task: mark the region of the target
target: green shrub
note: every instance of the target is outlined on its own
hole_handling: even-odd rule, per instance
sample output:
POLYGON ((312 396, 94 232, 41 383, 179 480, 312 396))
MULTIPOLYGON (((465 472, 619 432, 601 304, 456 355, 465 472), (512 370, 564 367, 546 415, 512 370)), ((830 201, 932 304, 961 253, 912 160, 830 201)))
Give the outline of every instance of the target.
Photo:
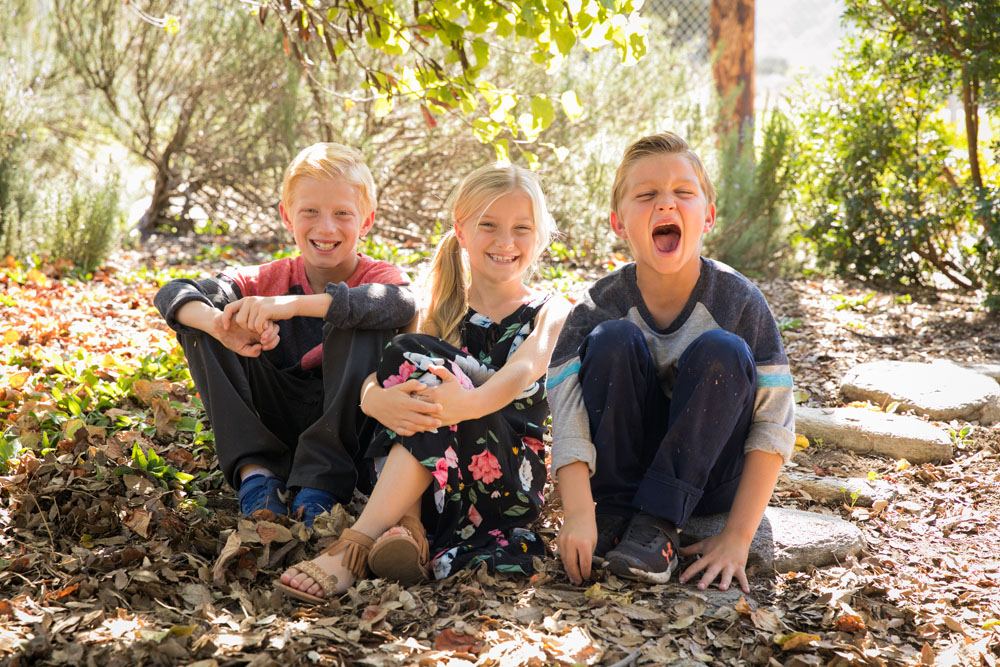
POLYGON ((42 247, 44 253, 53 259, 62 258, 70 260, 75 267, 85 272, 91 272, 103 262, 123 227, 123 216, 120 210, 120 192, 117 178, 113 178, 101 187, 89 188, 84 184, 75 183, 65 189, 55 188, 50 192, 43 223, 44 231, 42 247))
POLYGON ((987 232, 997 226, 996 206, 990 203, 989 188, 976 189, 968 179, 969 165, 962 139, 940 114, 951 89, 946 77, 929 74, 925 63, 907 55, 879 33, 865 32, 847 41, 840 64, 817 95, 802 96, 796 210, 804 239, 814 247, 821 264, 833 269, 838 275, 905 285, 932 285, 941 275, 960 287, 969 288, 992 284, 993 290, 1000 293, 996 239, 987 232))
POLYGON ((705 239, 705 254, 729 264, 745 273, 773 275, 780 272, 790 252, 785 204, 794 178, 794 129, 790 120, 780 111, 775 110, 761 116, 761 126, 756 130, 754 142, 740 142, 737 130, 722 139, 718 157, 718 174, 714 182, 717 192, 717 221, 714 229, 705 239))

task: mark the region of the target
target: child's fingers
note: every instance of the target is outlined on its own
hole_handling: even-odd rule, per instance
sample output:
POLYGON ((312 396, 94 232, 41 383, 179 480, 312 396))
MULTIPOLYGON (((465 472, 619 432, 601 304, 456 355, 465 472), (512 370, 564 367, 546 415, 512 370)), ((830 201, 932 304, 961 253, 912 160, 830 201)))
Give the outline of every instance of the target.
POLYGON ((699 590, 705 590, 711 583, 717 579, 722 568, 718 565, 714 563, 707 568, 697 585, 699 590))
POLYGON ((744 568, 739 568, 736 572, 735 576, 740 585, 741 588, 744 593, 749 593, 750 591, 748 579, 744 568))
POLYGON ((702 542, 700 541, 687 546, 680 546, 679 551, 680 555, 687 557, 700 554, 702 547, 702 542))
POLYGON ((456 377, 448 369, 443 366, 437 365, 431 365, 428 367, 428 371, 440 378, 442 382, 457 381, 456 377))
POLYGON ((409 394, 415 392, 419 392, 425 389, 426 385, 420 381, 415 379, 411 379, 404 382, 393 387, 394 388, 409 394))
POLYGON ((239 311, 243 300, 237 300, 239 301, 232 302, 226 305, 223 310, 222 317, 222 328, 228 330, 233 315, 239 311))
MULTIPOLYGON (((689 580, 706 567, 707 563, 706 559, 698 559, 683 572, 679 578, 680 583, 684 583, 689 580)), ((689 554, 684 554, 684 548, 682 548, 680 552, 684 555, 691 555, 689 554)))
POLYGON ((560 556, 569 579, 574 585, 579 585, 582 581, 575 551, 569 548, 560 549, 560 556))

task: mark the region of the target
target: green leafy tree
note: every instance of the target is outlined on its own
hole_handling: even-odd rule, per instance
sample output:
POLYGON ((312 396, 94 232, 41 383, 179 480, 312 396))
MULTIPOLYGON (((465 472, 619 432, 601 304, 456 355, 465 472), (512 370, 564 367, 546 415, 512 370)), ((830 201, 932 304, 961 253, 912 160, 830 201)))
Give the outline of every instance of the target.
POLYGON ((854 21, 867 30, 883 35, 887 43, 931 78, 944 80, 952 91, 956 92, 962 103, 971 181, 976 188, 984 186, 979 153, 979 110, 984 106, 995 108, 1000 98, 1000 21, 1000 4, 994 0, 939 0, 932 2, 921 0, 848 0, 844 18, 854 21))
POLYGON ((367 3, 333 0, 299 2, 295 0, 268 0, 250 4, 262 23, 267 24, 269 16, 274 15, 281 30, 285 50, 310 69, 322 58, 336 63, 347 59, 365 74, 360 89, 333 91, 349 102, 372 102, 376 117, 387 116, 402 100, 418 104, 428 125, 435 124, 434 116, 449 113, 463 116, 477 139, 494 145, 498 159, 507 158, 514 146, 530 164, 537 165, 537 153, 528 149, 553 122, 560 107, 569 119, 579 116, 583 108, 579 96, 568 90, 556 97, 544 92, 526 94, 513 87, 499 87, 481 75, 493 60, 525 58, 550 71, 555 69, 578 43, 590 51, 612 43, 623 62, 635 61, 646 53, 645 33, 634 0, 564 2, 560 0, 513 0, 504 3, 475 0, 402 1, 388 0, 367 3), (373 62, 372 52, 392 57, 373 62))

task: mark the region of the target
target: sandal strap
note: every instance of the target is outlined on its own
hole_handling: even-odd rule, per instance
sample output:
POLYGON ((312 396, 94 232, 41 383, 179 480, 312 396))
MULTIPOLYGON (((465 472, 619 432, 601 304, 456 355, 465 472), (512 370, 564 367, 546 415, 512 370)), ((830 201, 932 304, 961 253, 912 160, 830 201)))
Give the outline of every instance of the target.
POLYGON ((411 515, 404 515, 397 524, 399 526, 407 530, 418 545, 418 557, 420 566, 426 566, 429 560, 429 545, 426 536, 426 530, 420 519, 411 515))
POLYGON ((358 579, 365 579, 369 573, 367 562, 369 553, 374 543, 373 539, 364 534, 352 529, 344 529, 338 540, 325 549, 323 553, 330 555, 335 555, 344 552, 343 565, 358 579))
POLYGON ((326 572, 312 561, 304 561, 295 565, 294 568, 307 575, 322 588, 324 595, 323 597, 328 599, 334 594, 336 587, 337 577, 326 572))

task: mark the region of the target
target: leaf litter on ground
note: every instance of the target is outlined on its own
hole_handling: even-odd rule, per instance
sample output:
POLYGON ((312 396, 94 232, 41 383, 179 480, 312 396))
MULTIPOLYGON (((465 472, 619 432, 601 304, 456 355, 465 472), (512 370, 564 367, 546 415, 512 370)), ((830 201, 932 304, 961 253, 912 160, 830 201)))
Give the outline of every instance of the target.
MULTIPOLYGON (((908 466, 812 443, 796 453, 796 464, 840 475, 874 473, 901 492, 898 500, 870 508, 820 504, 794 491, 775 492, 772 504, 824 512, 854 521, 865 534, 870 550, 835 567, 785 574, 756 572, 750 595, 673 583, 651 586, 602 575, 580 587, 569 584, 555 556, 539 561, 531 579, 472 571, 407 589, 383 580, 366 580, 323 606, 302 605, 278 595, 270 583, 286 566, 314 554, 354 521, 364 498, 319 518, 313 530, 285 517, 240 518, 236 501, 214 470, 211 431, 172 337, 152 307, 152 296, 169 274, 209 274, 221 268, 219 262, 170 268, 152 256, 122 252, 87 282, 60 275, 65 268, 0 269, 0 293, 17 302, 0 326, 0 526, 0 658, 12 664, 286 664, 544 665, 549 664, 757 664, 800 665, 997 664, 1000 654, 1000 536, 997 529, 1000 431, 971 425, 965 446, 951 464, 908 466)), ((853 364, 880 358, 929 359, 939 357, 981 362, 1000 359, 1000 327, 957 294, 901 299, 877 291, 862 310, 837 310, 834 295, 873 292, 830 280, 770 280, 760 282, 779 321, 797 322, 783 331, 800 399, 814 405, 838 405, 839 375, 853 364)), ((547 507, 534 526, 552 544, 560 522, 558 495, 549 486, 547 507)), ((267 261, 260 248, 234 243, 232 262, 267 261)))

